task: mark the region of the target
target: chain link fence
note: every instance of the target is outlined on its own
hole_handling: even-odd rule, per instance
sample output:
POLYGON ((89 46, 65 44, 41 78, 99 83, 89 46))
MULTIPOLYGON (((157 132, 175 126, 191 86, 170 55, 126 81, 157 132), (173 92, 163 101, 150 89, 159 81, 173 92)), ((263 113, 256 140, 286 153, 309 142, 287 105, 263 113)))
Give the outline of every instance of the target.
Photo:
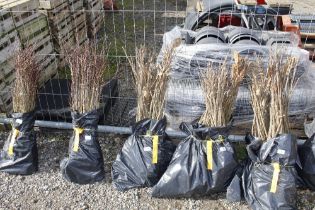
MULTIPOLYGON (((95 40, 99 45, 108 48, 109 67, 105 71, 106 82, 103 89, 101 101, 101 116, 100 125, 106 125, 120 127, 126 127, 132 125, 135 121, 136 95, 133 86, 133 80, 124 49, 129 56, 134 56, 135 48, 141 45, 151 48, 158 54, 163 44, 163 35, 177 26, 185 26, 189 25, 188 17, 192 15, 200 16, 206 13, 203 19, 197 21, 198 26, 212 25, 219 24, 225 18, 232 18, 234 14, 242 19, 245 13, 240 13, 244 8, 235 9, 235 4, 231 7, 227 7, 226 3, 235 2, 226 0, 206 1, 209 7, 216 3, 217 10, 213 11, 207 10, 207 4, 194 0, 190 1, 182 0, 119 0, 115 1, 107 0, 16 0, 0 1, 0 108, 3 115, 3 121, 10 116, 12 111, 11 88, 15 78, 14 71, 13 57, 16 50, 31 45, 36 45, 36 54, 41 65, 41 87, 38 93, 36 116, 37 120, 59 123, 71 123, 70 106, 69 108, 70 72, 64 60, 64 47, 95 40), (219 18, 219 23, 214 21, 212 14, 219 18), (225 13, 224 17, 217 14, 221 12, 225 13)), ((293 10, 294 14, 291 16, 293 24, 301 26, 302 40, 304 47, 314 51, 312 47, 315 31, 315 15, 311 10, 308 16, 299 15, 302 11, 293 10)), ((193 87, 181 86, 182 90, 173 94, 183 94, 193 87)), ((271 17, 279 17, 281 11, 279 7, 271 17)), ((268 17, 263 12, 259 17, 268 17)), ((263 24, 258 18, 256 24, 263 24)), ((260 11, 255 11, 249 15, 253 15, 260 11)), ((248 22, 247 27, 254 23, 248 22)), ((250 32, 255 30, 250 26, 250 32)), ((185 111, 179 114, 184 115, 185 111)), ((228 20, 232 23, 233 19, 228 20)))

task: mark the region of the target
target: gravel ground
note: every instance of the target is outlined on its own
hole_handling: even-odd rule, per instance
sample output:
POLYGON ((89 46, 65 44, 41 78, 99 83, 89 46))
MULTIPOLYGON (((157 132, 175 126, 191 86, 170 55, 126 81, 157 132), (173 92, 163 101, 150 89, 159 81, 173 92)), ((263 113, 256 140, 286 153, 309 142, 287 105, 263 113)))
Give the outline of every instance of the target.
MULTIPOLYGON (((122 193, 117 191, 112 187, 110 171, 111 165, 122 145, 125 138, 111 135, 100 136, 100 140, 105 161, 106 180, 97 184, 91 185, 78 185, 66 182, 62 178, 60 173, 59 164, 63 157, 67 156, 67 149, 70 133, 50 133, 43 135, 41 131, 38 135, 39 159, 39 172, 30 176, 17 176, 0 173, 0 209, 101 209, 222 209, 245 210, 250 208, 245 203, 235 204, 227 203, 224 193, 214 195, 195 199, 159 199, 151 198, 149 188, 132 190, 122 193)), ((311 192, 307 190, 299 190, 298 203, 300 209, 305 209, 310 210, 315 209, 315 192, 311 192)), ((2 147, 4 138, 5 140, 8 135, 7 131, 0 133, 0 147, 2 147)))

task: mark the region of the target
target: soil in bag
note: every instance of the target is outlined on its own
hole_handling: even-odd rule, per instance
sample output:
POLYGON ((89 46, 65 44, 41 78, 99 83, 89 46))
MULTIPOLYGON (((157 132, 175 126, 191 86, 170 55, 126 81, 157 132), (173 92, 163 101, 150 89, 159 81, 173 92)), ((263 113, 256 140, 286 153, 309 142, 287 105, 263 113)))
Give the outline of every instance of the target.
POLYGON ((301 165, 301 169, 297 166, 299 175, 302 179, 305 186, 314 191, 315 191, 315 134, 310 138, 301 146, 300 145, 298 149, 301 165))
POLYGON ((167 168, 174 152, 175 146, 168 137, 165 132, 166 126, 166 117, 161 120, 155 120, 147 119, 140 121, 133 126, 132 131, 133 134, 128 138, 113 164, 112 169, 112 174, 113 184, 116 189, 120 191, 124 191, 132 188, 143 187, 152 187, 157 183, 167 168))
POLYGON ((98 141, 97 134, 97 129, 99 117, 96 110, 84 114, 80 114, 75 112, 72 112, 73 123, 74 129, 73 135, 70 140, 69 149, 69 156, 62 161, 60 166, 63 178, 71 182, 82 184, 89 184, 101 181, 105 178, 104 163, 103 157, 100 145, 98 141))
POLYGON ((0 154, 0 171, 6 172, 11 174, 24 175, 28 175, 32 174, 38 170, 38 153, 36 141, 36 137, 35 133, 33 129, 35 121, 34 112, 27 113, 13 113, 12 116, 13 117, 12 130, 9 135, 9 136, 4 145, 3 149, 0 154))
POLYGON ((258 140, 253 141, 247 148, 249 159, 243 171, 242 180, 242 186, 245 199, 252 209, 257 210, 272 209, 270 210, 283 209, 296 209, 296 185, 297 173, 295 167, 296 164, 300 165, 297 153, 297 145, 296 138, 289 134, 284 134, 265 142, 258 140))
POLYGON ((211 128, 201 127, 200 125, 194 126, 189 126, 185 123, 182 123, 179 128, 188 135, 177 147, 169 166, 157 185, 153 187, 152 196, 155 197, 191 197, 207 195, 214 193, 225 191, 227 187, 230 183, 234 175, 238 165, 235 151, 232 145, 227 139, 227 132, 229 128, 211 128))

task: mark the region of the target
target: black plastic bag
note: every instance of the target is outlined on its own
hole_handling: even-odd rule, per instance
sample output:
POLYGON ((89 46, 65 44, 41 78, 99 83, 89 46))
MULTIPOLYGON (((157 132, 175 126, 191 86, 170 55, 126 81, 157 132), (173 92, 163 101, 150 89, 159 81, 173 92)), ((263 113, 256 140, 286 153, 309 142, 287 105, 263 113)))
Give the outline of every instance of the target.
POLYGON ((32 174, 38 170, 38 153, 36 140, 36 136, 33 129, 35 121, 34 112, 30 112, 28 113, 13 113, 12 115, 13 119, 12 130, 6 142, 5 143, 0 155, 0 171, 6 172, 12 174, 24 175, 28 175, 32 174))
POLYGON ((175 152, 168 168, 156 186, 154 186, 152 194, 153 197, 188 197, 202 195, 208 195, 213 193, 225 191, 227 187, 230 183, 234 175, 238 165, 235 152, 230 142, 227 141, 227 135, 224 128, 203 128, 199 126, 194 126, 198 129, 193 130, 193 128, 184 123, 182 123, 179 128, 189 136, 179 144, 175 152))
POLYGON ((80 114, 76 112, 72 112, 74 131, 73 135, 70 140, 69 149, 69 157, 62 160, 60 165, 62 174, 65 179, 71 182, 82 184, 89 184, 101 181, 105 178, 104 163, 103 157, 100 145, 97 138, 97 129, 99 117, 96 110, 84 114, 80 114))
POLYGON ((242 181, 242 185, 245 199, 252 209, 256 210, 267 209, 296 209, 296 185, 297 173, 295 167, 296 164, 300 165, 297 153, 297 142, 295 137, 289 134, 284 134, 264 142, 258 140, 254 141, 249 145, 247 147, 247 151, 250 159, 247 163, 243 170, 242 181))
POLYGON ((299 176, 303 179, 305 186, 309 188, 314 191, 315 191, 315 133, 311 138, 306 141, 302 146, 299 146, 298 150, 301 163, 301 169, 298 168, 299 176))
POLYGON ((133 134, 127 139, 121 151, 114 162, 112 168, 112 173, 113 185, 117 190, 122 191, 138 187, 152 187, 157 183, 167 168, 175 149, 175 145, 169 140, 165 132, 166 126, 166 118, 158 121, 147 119, 138 122, 132 129, 133 134))

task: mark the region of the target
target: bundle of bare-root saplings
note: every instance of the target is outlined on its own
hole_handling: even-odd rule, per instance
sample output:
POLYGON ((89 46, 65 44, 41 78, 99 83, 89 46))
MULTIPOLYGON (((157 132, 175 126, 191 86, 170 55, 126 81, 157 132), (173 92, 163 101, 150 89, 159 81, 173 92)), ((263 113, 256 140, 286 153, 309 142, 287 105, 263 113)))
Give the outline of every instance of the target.
POLYGON ((202 87, 206 103, 206 109, 199 122, 191 125, 184 123, 180 124, 180 129, 188 135, 178 146, 174 154, 171 162, 165 173, 157 184, 153 189, 152 197, 188 197, 202 195, 208 195, 219 192, 225 191, 233 177, 237 168, 238 164, 235 151, 232 144, 228 140, 229 131, 231 127, 232 115, 234 105, 240 84, 244 77, 248 67, 246 60, 236 53, 231 61, 226 60, 209 63, 208 67, 205 72, 201 74, 202 87))
POLYGON ((295 137, 290 134, 288 112, 289 101, 292 90, 297 81, 296 70, 299 59, 287 54, 283 49, 275 52, 270 52, 269 62, 265 65, 260 57, 255 58, 248 74, 254 117, 252 128, 253 137, 249 138, 252 142, 247 146, 248 158, 244 163, 242 172, 238 176, 241 180, 242 187, 237 185, 237 177, 232 183, 229 190, 235 193, 228 196, 228 200, 238 193, 243 193, 246 200, 252 209, 296 209, 296 183, 297 173, 295 167, 298 162, 297 141, 295 137))
POLYGON ((114 187, 121 191, 138 187, 151 187, 157 183, 165 171, 172 157, 175 147, 166 134, 166 119, 163 115, 166 87, 169 76, 173 52, 173 48, 165 50, 162 60, 157 62, 153 53, 149 51, 146 47, 142 46, 136 50, 135 60, 129 56, 128 59, 132 69, 137 93, 137 122, 132 128, 132 135, 128 138, 113 164, 112 169, 112 175, 114 187))
POLYGON ((12 130, 8 138, 5 143, 0 155, 0 171, 6 172, 11 174, 30 175, 38 170, 38 154, 37 150, 36 137, 33 129, 35 121, 34 113, 35 109, 39 75, 39 67, 36 61, 35 55, 33 47, 28 47, 15 53, 15 61, 16 77, 12 93, 13 105, 13 111, 12 116, 13 120, 12 125, 12 130))
POLYGON ((70 140, 69 147, 69 156, 63 160, 60 165, 63 177, 68 181, 80 184, 85 184, 97 182, 103 180, 105 176, 103 156, 97 136, 97 130, 99 118, 100 97, 103 83, 103 76, 107 63, 105 50, 98 48, 96 44, 88 43, 80 46, 76 46, 69 51, 66 56, 71 72, 71 102, 73 129, 73 134, 70 140))

